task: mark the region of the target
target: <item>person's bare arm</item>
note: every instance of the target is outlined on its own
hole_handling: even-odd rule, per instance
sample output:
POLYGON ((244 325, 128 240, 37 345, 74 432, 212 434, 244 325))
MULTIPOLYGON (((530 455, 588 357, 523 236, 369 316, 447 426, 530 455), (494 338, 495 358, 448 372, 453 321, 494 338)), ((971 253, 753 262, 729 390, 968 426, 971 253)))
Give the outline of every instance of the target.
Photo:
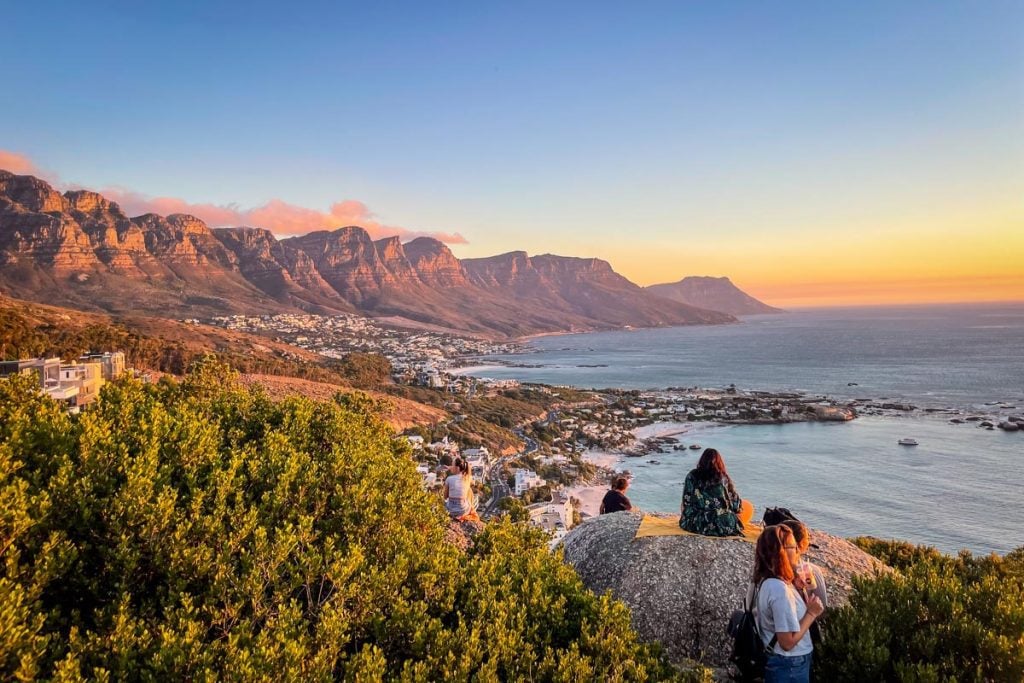
POLYGON ((810 626, 821 613, 823 612, 824 608, 820 600, 817 596, 812 594, 808 599, 807 602, 805 615, 799 620, 800 630, 796 632, 776 632, 777 642, 782 649, 788 652, 796 646, 806 633, 810 626))

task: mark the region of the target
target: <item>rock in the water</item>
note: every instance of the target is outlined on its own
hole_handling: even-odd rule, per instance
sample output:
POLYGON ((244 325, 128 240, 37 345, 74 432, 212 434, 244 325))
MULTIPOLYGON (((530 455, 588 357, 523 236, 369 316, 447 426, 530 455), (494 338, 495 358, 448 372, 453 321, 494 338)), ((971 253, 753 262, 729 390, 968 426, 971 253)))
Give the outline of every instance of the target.
MULTIPOLYGON (((572 531, 563 541, 565 559, 573 566, 589 588, 599 593, 609 590, 631 608, 634 626, 644 639, 660 641, 672 660, 697 659, 711 666, 726 666, 732 643, 725 630, 732 611, 741 607, 753 565, 754 545, 746 541, 695 536, 674 536, 634 539, 641 520, 640 514, 624 512, 601 516, 585 522, 572 531)), ((820 547, 809 551, 807 558, 821 568, 826 580, 830 607, 845 603, 851 587, 851 576, 887 570, 885 566, 844 539, 815 531, 811 540, 820 547)))
POLYGON ((998 424, 999 428, 1005 431, 1018 431, 1020 428, 1018 423, 1007 420, 998 424))

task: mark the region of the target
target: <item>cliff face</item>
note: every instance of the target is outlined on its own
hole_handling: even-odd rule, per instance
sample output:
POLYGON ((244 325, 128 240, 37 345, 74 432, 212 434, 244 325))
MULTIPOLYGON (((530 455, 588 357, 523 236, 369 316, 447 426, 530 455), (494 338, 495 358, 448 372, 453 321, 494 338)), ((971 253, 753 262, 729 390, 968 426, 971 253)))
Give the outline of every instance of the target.
POLYGON ((273 298, 324 312, 349 312, 354 310, 320 275, 312 259, 304 252, 278 241, 269 230, 248 227, 214 229, 213 233, 236 258, 240 272, 248 281, 273 298))
POLYGON ((186 214, 127 216, 117 204, 94 192, 78 190, 61 194, 39 179, 0 171, 0 290, 12 296, 92 309, 183 316, 230 312, 265 312, 300 309, 318 312, 359 311, 372 315, 394 316, 466 332, 510 336, 542 332, 615 328, 624 325, 643 326, 732 322, 733 317, 656 297, 617 274, 605 260, 547 255, 531 257, 524 252, 459 261, 443 243, 423 236, 404 244, 396 236, 375 241, 359 226, 323 230, 279 241, 268 230, 244 227, 212 230, 198 218, 186 214))
POLYGON ((359 227, 347 227, 332 231, 316 231, 303 236, 290 238, 281 242, 287 246, 303 251, 310 257, 321 276, 341 297, 357 306, 375 301, 379 298, 383 287, 394 284, 395 278, 385 266, 367 232, 359 227))
POLYGON ((405 254, 421 281, 428 286, 444 288, 455 287, 466 287, 470 284, 462 264, 444 243, 432 238, 420 237, 409 242, 404 245, 405 254))
POLYGON ((489 258, 464 260, 463 264, 472 282, 483 288, 507 292, 514 297, 535 301, 549 311, 560 311, 576 320, 581 327, 651 326, 705 323, 714 324, 736 321, 731 315, 702 309, 652 296, 641 288, 615 272, 607 262, 599 259, 544 255, 529 257, 525 252, 517 251, 489 258))
POLYGON ((187 215, 127 217, 119 206, 98 194, 86 191, 71 191, 62 195, 40 179, 0 171, 0 290, 15 297, 78 307, 83 309, 165 314, 198 313, 248 310, 266 312, 275 306, 240 274, 236 259, 200 220, 187 215))
POLYGON ((734 285, 728 277, 703 277, 691 276, 674 283, 658 284, 647 287, 648 291, 663 297, 689 305, 721 311, 734 315, 743 315, 773 313, 783 313, 783 310, 769 306, 747 294, 734 285))

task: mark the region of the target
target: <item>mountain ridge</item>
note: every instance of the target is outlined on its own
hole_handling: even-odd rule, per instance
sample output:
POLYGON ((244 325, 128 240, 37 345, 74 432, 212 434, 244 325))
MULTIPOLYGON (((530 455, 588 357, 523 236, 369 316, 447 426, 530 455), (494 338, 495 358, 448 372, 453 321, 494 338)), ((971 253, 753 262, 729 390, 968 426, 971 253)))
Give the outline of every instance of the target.
POLYGON ((769 314, 785 313, 784 310, 770 306, 756 299, 740 289, 728 277, 688 276, 676 282, 651 285, 645 288, 651 292, 668 299, 695 306, 709 308, 734 315, 769 314))
POLYGON ((373 240, 363 227, 349 226, 278 240, 269 230, 246 226, 213 229, 189 214, 127 216, 116 203, 88 189, 61 193, 39 178, 0 170, 0 291, 19 298, 117 313, 135 312, 184 317, 215 314, 305 311, 320 313, 359 312, 373 316, 395 316, 427 325, 439 325, 483 336, 513 337, 550 332, 736 322, 732 315, 661 297, 627 280, 602 259, 514 252, 476 259, 458 259, 443 242, 424 236, 403 244, 397 236, 373 240))

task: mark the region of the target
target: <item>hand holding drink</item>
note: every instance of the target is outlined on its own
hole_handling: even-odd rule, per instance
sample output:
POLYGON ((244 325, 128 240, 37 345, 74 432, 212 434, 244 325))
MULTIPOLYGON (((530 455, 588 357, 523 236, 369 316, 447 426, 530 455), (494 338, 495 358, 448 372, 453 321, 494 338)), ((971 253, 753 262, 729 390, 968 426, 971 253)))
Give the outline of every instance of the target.
POLYGON ((810 564, 810 563, 803 561, 797 565, 796 574, 801 579, 804 588, 809 592, 812 592, 817 589, 815 576, 810 564))
POLYGON ((816 620, 824 611, 824 606, 820 599, 815 594, 811 594, 807 602, 807 612, 812 615, 816 620))

